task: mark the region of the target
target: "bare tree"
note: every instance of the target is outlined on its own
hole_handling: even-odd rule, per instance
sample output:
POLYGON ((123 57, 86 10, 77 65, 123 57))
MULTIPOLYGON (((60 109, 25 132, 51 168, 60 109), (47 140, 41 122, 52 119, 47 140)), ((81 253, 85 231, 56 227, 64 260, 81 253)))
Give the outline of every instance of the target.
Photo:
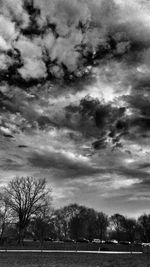
POLYGON ((150 242, 150 214, 145 214, 141 215, 138 219, 138 223, 140 235, 142 237, 140 237, 143 242, 150 242))
POLYGON ((111 216, 110 219, 110 226, 111 226, 114 231, 115 229, 117 241, 119 242, 120 240, 122 231, 124 231, 124 223, 125 217, 123 215, 119 214, 115 214, 111 216))
POLYGON ((105 213, 101 212, 98 212, 96 218, 96 222, 95 226, 97 231, 96 231, 100 240, 104 240, 102 239, 106 237, 106 235, 107 227, 109 226, 109 222, 108 217, 105 213))
POLYGON ((0 193, 0 241, 1 245, 3 242, 3 238, 6 227, 9 222, 10 222, 11 218, 11 211, 9 206, 8 201, 7 195, 4 194, 3 189, 0 193))
POLYGON ((31 222, 31 227, 33 235, 34 233, 34 238, 35 238, 40 241, 41 246, 42 248, 45 239, 50 237, 51 232, 50 223, 50 219, 48 218, 37 217, 31 222))
POLYGON ((43 246, 45 240, 50 238, 53 234, 54 232, 53 215, 53 211, 51 207, 52 206, 46 205, 47 206, 43 207, 42 208, 38 214, 32 218, 29 228, 32 232, 33 235, 34 233, 34 238, 40 241, 41 247, 43 246))
POLYGON ((137 221, 135 219, 131 218, 129 218, 125 217, 123 224, 124 230, 126 234, 127 240, 131 242, 132 244, 135 239, 137 228, 137 221))
POLYGON ((23 240, 26 229, 29 224, 31 218, 38 213, 39 213, 46 207, 50 205, 51 199, 50 197, 51 189, 47 188, 46 180, 44 179, 36 179, 32 177, 17 177, 15 178, 9 182, 7 187, 5 187, 5 192, 7 196, 8 200, 8 204, 12 211, 14 212, 14 216, 16 216, 18 229, 19 238, 18 241, 19 244, 23 243, 23 240))

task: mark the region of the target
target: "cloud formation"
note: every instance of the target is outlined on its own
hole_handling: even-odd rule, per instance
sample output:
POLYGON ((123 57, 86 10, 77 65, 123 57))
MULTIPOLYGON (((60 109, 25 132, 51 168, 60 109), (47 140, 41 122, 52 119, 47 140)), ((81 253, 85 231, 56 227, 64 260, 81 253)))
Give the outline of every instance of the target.
POLYGON ((56 191, 57 204, 78 201, 85 203, 91 198, 91 206, 107 209, 123 209, 126 213, 130 205, 135 211, 136 201, 141 209, 148 203, 150 147, 149 143, 150 133, 150 80, 149 76, 150 54, 150 6, 148 1, 102 0, 42 0, 4 0, 0 0, 0 147, 1 151, 0 160, 0 183, 16 175, 34 175, 38 177, 45 176, 49 182, 53 184, 56 191), (112 202, 112 207, 108 208, 110 198, 112 202), (125 200, 125 208, 121 199, 125 200), (103 207, 98 207, 101 201, 103 207), (137 201, 141 198, 141 204, 137 201))

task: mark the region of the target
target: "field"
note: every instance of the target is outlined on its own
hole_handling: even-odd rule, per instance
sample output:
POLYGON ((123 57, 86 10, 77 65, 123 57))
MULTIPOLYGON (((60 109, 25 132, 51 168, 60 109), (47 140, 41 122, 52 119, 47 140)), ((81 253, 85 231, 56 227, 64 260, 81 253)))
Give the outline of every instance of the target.
POLYGON ((112 255, 96 254, 92 254, 66 253, 68 254, 60 253, 49 253, 51 254, 45 253, 9 253, 0 253, 0 267, 150 267, 150 255, 145 254, 137 255, 112 255))
POLYGON ((39 242, 34 242, 30 241, 32 242, 26 242, 25 241, 24 246, 18 246, 13 244, 8 246, 8 245, 1 246, 0 249, 17 249, 17 250, 21 249, 25 250, 25 249, 29 250, 36 249, 55 250, 72 250, 77 251, 75 250, 82 251, 96 251, 100 250, 105 251, 138 251, 136 252, 142 251, 142 246, 134 245, 130 245, 112 244, 102 244, 84 243, 64 243, 56 242, 58 243, 52 242, 45 242, 41 248, 41 246, 39 242))

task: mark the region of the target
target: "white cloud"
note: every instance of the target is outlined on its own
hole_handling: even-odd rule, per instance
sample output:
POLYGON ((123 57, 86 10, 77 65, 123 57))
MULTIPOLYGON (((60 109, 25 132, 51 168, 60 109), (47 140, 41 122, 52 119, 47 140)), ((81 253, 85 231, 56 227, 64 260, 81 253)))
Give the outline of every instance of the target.
POLYGON ((13 63, 11 59, 11 57, 10 59, 7 55, 3 54, 0 54, 0 70, 7 70, 9 66, 13 63))
POLYGON ((18 70, 18 71, 24 79, 28 79, 27 80, 31 78, 35 79, 39 79, 45 77, 46 77, 46 67, 43 61, 31 59, 29 58, 25 58, 24 61, 24 66, 18 70))
POLYGON ((11 44, 14 39, 15 41, 16 35, 17 37, 17 32, 15 28, 15 23, 10 21, 9 18, 7 18, 2 15, 0 15, 0 33, 1 39, 2 39, 6 42, 7 46, 11 46, 9 45, 11 44))
POLYGON ((112 188, 118 190, 122 188, 126 188, 130 187, 129 188, 133 186, 134 185, 141 183, 141 180, 139 179, 126 179, 124 176, 123 178, 119 177, 115 179, 114 179, 112 184, 112 188))
POLYGON ((22 28, 24 28, 28 26, 29 20, 29 16, 23 7, 23 0, 1 0, 0 5, 1 12, 8 18, 13 21, 19 22, 20 23, 22 28))

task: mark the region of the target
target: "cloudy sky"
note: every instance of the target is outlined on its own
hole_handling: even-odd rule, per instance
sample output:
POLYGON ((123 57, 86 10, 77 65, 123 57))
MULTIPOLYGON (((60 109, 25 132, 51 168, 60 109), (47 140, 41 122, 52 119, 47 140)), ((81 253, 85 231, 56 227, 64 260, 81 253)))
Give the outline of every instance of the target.
POLYGON ((53 190, 54 206, 58 207, 76 202, 111 214, 118 212, 131 216, 137 216, 145 212, 150 212, 150 70, 150 2, 146 0, 34 0, 0 0, 0 184, 3 185, 16 176, 24 176, 45 177, 53 190))

